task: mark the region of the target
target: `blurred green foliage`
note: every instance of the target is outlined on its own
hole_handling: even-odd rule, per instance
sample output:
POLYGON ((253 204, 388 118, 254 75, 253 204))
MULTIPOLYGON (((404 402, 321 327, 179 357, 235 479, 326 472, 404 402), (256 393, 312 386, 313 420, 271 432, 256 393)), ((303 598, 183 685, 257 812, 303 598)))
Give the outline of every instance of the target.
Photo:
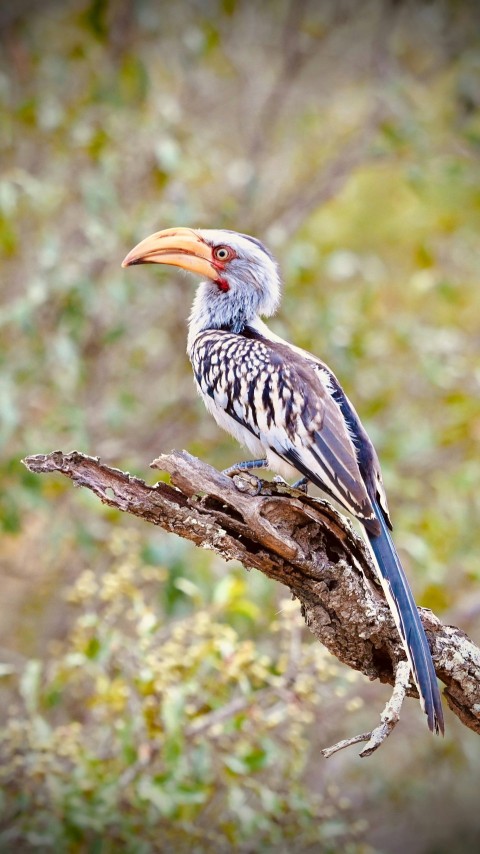
MULTIPOLYGON (((199 660, 188 675, 212 704, 228 704, 234 684, 213 685, 215 639, 230 627, 234 658, 251 636, 247 682, 266 648, 273 667, 278 658, 268 643, 279 595, 265 579, 235 571, 231 582, 219 561, 105 508, 61 481, 28 475, 19 462, 25 454, 77 447, 144 476, 150 460, 163 450, 182 446, 221 467, 238 458, 238 448, 211 423, 194 392, 185 350, 185 325, 193 285, 173 270, 119 269, 130 246, 153 230, 174 225, 223 226, 259 235, 279 257, 285 285, 282 309, 272 324, 275 331, 326 358, 358 408, 381 457, 399 547, 418 598, 478 637, 480 517, 479 225, 480 83, 479 10, 476 2, 363 3, 361 15, 355 2, 268 2, 260 7, 238 0, 169 3, 150 0, 68 0, 0 10, 0 251, 3 257, 0 314, 0 522, 3 529, 1 639, 5 673, 6 756, 23 740, 17 782, 8 778, 6 830, 39 849, 50 838, 86 850, 101 823, 101 810, 125 803, 111 781, 136 763, 142 743, 157 745, 141 774, 144 795, 130 782, 118 845, 126 845, 151 790, 153 817, 159 812, 156 776, 172 766, 167 738, 139 733, 145 718, 131 714, 130 755, 119 755, 125 713, 112 685, 127 686, 123 702, 144 703, 130 666, 153 648, 156 628, 133 631, 122 609, 105 624, 99 591, 113 573, 110 546, 118 531, 141 532, 139 591, 149 588, 168 638, 187 620, 192 627, 191 643, 176 643, 179 659, 203 642, 211 645, 204 671, 199 660), (66 806, 60 789, 75 767, 91 788, 102 777, 94 759, 105 732, 109 753, 97 804, 90 807, 78 781, 72 780, 74 806, 66 806), (65 590, 92 579, 90 640, 79 641, 81 618, 65 602, 65 590), (206 640, 196 622, 223 584, 241 585, 232 607, 221 601, 206 640), (33 794, 30 773, 41 752, 58 770, 40 770, 41 784, 33 794), (150 567, 168 566, 168 576, 144 587, 150 567), (59 760, 62 725, 73 754, 59 760), (26 695, 37 677, 34 707, 26 695), (81 831, 82 809, 93 823, 81 831), (67 665, 69 655, 80 655, 81 665, 67 665), (110 632, 125 655, 110 648, 110 632)), ((406 741, 381 749, 395 760, 369 759, 371 771, 354 769, 354 757, 321 768, 315 746, 352 733, 354 719, 315 713, 311 751, 305 737, 283 741, 277 730, 248 735, 248 748, 293 763, 291 801, 270 766, 239 773, 245 759, 228 730, 239 718, 224 723, 225 737, 205 736, 198 790, 228 823, 230 791, 244 799, 249 785, 270 787, 280 827, 293 827, 303 814, 306 835, 316 796, 323 797, 330 777, 354 796, 360 815, 385 817, 370 840, 391 850, 459 851, 469 850, 457 818, 478 781, 478 748, 473 735, 447 722, 453 741, 433 744, 417 716, 406 741), (426 826, 439 787, 452 804, 426 826)), ((202 814, 203 805, 193 803, 162 819, 166 833, 202 814)), ((250 825, 267 838, 275 821, 265 805, 250 825)), ((178 764, 196 762, 194 742, 181 746, 178 764)), ((284 705, 286 731, 304 713, 284 705)), ((209 818, 209 829, 226 835, 225 826, 209 818)), ((160 720, 167 702, 155 688, 160 720)), ((172 697, 185 696, 171 673, 172 697)), ((365 691, 381 705, 383 695, 368 685, 365 691)), ((157 649, 155 669, 161 669, 164 651, 157 649)), ((371 726, 372 709, 359 728, 371 726)), ((190 711, 177 717, 189 726, 190 711)))
MULTIPOLYGON (((188 578, 177 576, 174 586, 196 606, 194 612, 172 623, 161 606, 163 589, 171 582, 171 566, 142 561, 140 532, 115 532, 107 546, 109 565, 100 577, 86 569, 65 596, 73 614, 67 639, 53 643, 47 661, 31 659, 22 670, 16 694, 11 699, 8 722, 0 736, 0 782, 3 787, 1 849, 52 847, 57 852, 75 850, 136 852, 250 850, 288 850, 291 844, 329 853, 340 849, 357 854, 368 850, 357 838, 365 833, 366 821, 353 818, 351 804, 335 787, 318 796, 301 783, 307 755, 308 729, 316 716, 344 706, 354 712, 363 702, 350 694, 357 675, 343 671, 325 650, 305 641, 306 630, 297 605, 285 600, 269 630, 268 651, 233 628, 236 617, 251 624, 261 616, 257 604, 248 597, 245 579, 237 575, 218 580, 206 602, 200 587, 188 578)), ((10 677, 15 670, 4 666, 1 676, 10 677)))

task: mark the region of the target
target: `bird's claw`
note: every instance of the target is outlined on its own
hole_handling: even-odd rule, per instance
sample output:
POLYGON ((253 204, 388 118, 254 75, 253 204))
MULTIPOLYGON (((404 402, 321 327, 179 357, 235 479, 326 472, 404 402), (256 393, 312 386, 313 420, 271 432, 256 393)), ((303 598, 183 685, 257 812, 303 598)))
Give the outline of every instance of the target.
POLYGON ((291 488, 299 490, 305 493, 306 494, 308 494, 308 477, 304 477, 294 482, 291 486, 291 488))
POLYGON ((253 496, 257 496, 260 494, 262 487, 262 481, 257 477, 246 472, 239 472, 235 473, 232 473, 232 479, 235 486, 240 492, 253 496))
POLYGON ((301 491, 307 494, 308 488, 308 478, 304 477, 296 481, 292 484, 290 484, 283 478, 279 475, 277 475, 271 480, 276 484, 284 485, 291 489, 296 489, 301 491))

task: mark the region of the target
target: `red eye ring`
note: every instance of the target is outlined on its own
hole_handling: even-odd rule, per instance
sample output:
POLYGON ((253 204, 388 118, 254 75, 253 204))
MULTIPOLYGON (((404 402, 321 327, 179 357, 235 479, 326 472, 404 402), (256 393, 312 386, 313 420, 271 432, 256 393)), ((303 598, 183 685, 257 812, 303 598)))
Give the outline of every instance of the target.
POLYGON ((220 245, 213 248, 213 258, 218 261, 224 263, 232 259, 236 255, 230 247, 224 245, 220 245))

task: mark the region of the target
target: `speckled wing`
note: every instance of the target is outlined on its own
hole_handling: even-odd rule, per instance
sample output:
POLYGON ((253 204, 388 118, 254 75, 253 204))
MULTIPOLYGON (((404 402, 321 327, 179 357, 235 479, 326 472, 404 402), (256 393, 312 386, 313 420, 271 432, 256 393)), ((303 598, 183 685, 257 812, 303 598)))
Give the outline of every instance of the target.
MULTIPOLYGON (((208 407, 220 425, 239 438, 242 431, 247 431, 269 457, 268 451, 285 461, 330 495, 375 533, 379 526, 359 468, 355 448, 341 411, 319 373, 304 359, 273 341, 257 340, 223 330, 208 330, 197 337, 191 352, 191 358, 198 387, 208 407)), ((253 450, 254 446, 247 441, 246 445, 253 450)))

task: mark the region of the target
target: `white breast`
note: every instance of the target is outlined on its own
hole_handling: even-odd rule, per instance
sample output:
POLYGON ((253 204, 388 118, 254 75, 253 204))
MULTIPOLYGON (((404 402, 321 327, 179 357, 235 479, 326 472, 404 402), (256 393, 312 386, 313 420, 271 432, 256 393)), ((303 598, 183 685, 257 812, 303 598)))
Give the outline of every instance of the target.
POLYGON ((240 424, 217 405, 215 401, 208 395, 203 392, 201 388, 197 385, 198 390, 207 409, 213 416, 218 425, 232 436, 242 445, 247 448, 252 455, 256 458, 264 458, 267 454, 267 449, 258 438, 253 435, 248 429, 240 424))

